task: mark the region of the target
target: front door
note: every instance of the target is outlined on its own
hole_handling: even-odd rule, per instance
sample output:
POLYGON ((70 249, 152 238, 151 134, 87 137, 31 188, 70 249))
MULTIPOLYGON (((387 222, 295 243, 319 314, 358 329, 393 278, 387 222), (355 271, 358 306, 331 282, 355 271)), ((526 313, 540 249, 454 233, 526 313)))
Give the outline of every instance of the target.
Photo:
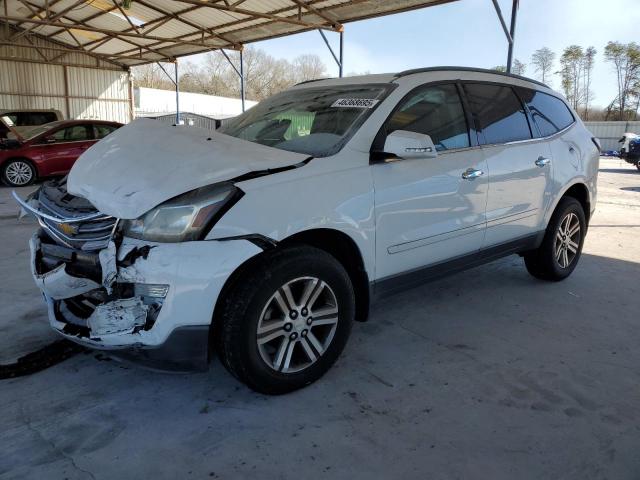
POLYGON ((373 151, 382 151, 387 134, 397 130, 406 130, 430 135, 439 154, 434 158, 391 161, 372 165, 375 196, 376 240, 376 279, 380 280, 478 251, 484 237, 488 179, 486 163, 480 149, 472 145, 466 118, 456 83, 420 86, 405 97, 383 126, 373 145, 373 151))
POLYGON ((58 174, 64 174, 69 171, 78 157, 92 145, 95 143, 93 125, 89 124, 80 124, 62 128, 48 135, 44 143, 38 146, 43 159, 47 165, 46 167, 48 172, 53 175, 58 174))

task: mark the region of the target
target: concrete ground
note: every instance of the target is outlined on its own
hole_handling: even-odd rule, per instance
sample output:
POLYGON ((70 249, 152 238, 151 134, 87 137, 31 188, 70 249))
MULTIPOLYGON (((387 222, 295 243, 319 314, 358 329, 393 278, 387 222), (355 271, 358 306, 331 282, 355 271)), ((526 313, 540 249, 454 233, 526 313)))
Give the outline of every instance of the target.
MULTIPOLYGON (((301 391, 281 397, 259 396, 238 383, 216 362, 208 374, 163 375, 81 354, 35 375, 0 382, 0 478, 108 479, 113 478, 195 479, 208 478, 288 478, 545 479, 637 479, 640 475, 640 248, 640 173, 619 160, 602 160, 599 202, 578 268, 568 280, 554 284, 537 281, 528 275, 520 258, 515 256, 394 296, 375 308, 368 323, 356 325, 347 349, 335 367, 319 382, 301 391)), ((6 358, 52 340, 44 324, 44 308, 28 274, 26 242, 33 226, 0 219, 0 304, 0 352, 6 358)))

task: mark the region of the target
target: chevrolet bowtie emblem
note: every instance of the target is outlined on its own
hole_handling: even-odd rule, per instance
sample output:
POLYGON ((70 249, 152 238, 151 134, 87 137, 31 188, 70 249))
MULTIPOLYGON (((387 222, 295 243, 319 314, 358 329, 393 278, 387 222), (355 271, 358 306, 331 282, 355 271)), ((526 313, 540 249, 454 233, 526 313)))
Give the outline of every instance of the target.
POLYGON ((67 235, 75 235, 77 232, 77 226, 71 224, 65 223, 60 223, 59 226, 60 230, 61 230, 67 235))

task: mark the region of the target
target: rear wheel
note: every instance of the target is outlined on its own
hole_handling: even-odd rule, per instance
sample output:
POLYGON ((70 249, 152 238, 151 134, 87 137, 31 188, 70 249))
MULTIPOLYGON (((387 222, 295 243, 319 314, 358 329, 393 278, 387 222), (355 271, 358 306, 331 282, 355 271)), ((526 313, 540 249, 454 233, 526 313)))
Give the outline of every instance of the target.
POLYGON ((2 167, 2 179, 5 184, 12 187, 20 187, 29 185, 35 181, 36 177, 36 172, 34 166, 28 160, 22 159, 14 159, 9 161, 2 167))
POLYGON ((539 279, 554 281, 563 280, 573 272, 580 258, 586 232, 586 221, 582 204, 572 197, 564 197, 560 202, 549 223, 542 243, 538 249, 524 254, 525 264, 530 274, 539 279))
POLYGON ((321 250, 309 247, 290 247, 264 255, 236 280, 223 301, 221 314, 215 319, 217 351, 225 367, 240 380, 256 391, 269 394, 282 394, 304 387, 321 377, 335 362, 346 344, 355 313, 355 300, 353 288, 347 272, 335 258, 321 250))
POLYGON ((636 163, 636 167, 640 172, 640 161, 639 159, 636 163))

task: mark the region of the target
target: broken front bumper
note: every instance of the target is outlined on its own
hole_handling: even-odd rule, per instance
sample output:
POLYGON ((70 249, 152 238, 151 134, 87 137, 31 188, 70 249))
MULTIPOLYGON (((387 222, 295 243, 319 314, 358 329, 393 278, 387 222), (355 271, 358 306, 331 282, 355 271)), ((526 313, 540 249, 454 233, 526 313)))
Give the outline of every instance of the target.
POLYGON ((208 357, 209 331, 217 299, 228 276, 245 261, 262 250, 247 240, 186 242, 174 244, 154 243, 125 238, 117 249, 112 241, 107 248, 94 254, 62 248, 48 243, 37 234, 30 241, 32 274, 47 303, 51 326, 63 336, 85 346, 108 351, 113 356, 136 360, 155 368, 184 371, 206 369, 208 357))

